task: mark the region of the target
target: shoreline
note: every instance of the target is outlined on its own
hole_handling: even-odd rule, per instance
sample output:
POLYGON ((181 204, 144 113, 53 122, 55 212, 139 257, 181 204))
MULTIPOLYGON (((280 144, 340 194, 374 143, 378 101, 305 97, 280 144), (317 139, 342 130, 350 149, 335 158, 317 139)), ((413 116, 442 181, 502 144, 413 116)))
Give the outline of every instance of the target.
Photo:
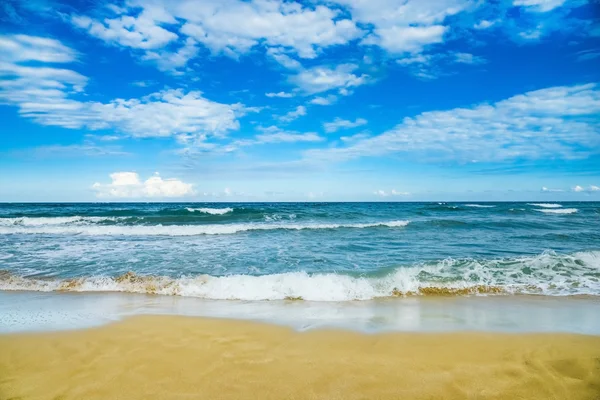
POLYGON ((431 296, 339 302, 207 300, 198 298, 110 292, 59 293, 55 292, 12 292, 0 291, 0 334, 34 331, 61 331, 99 326, 139 315, 172 315, 254 321, 290 327, 298 331, 318 329, 344 329, 367 333, 396 332, 445 332, 468 331, 529 333, 554 332, 600 335, 600 321, 597 316, 600 305, 600 298, 592 297, 510 296, 431 296))
POLYGON ((404 332, 367 334, 337 329, 316 329, 302 333, 283 326, 245 321, 176 316, 133 316, 101 327, 66 331, 21 333, 0 335, 0 398, 45 399, 142 399, 146 398, 167 399, 199 398, 222 399, 363 399, 367 398, 452 399, 476 398, 481 399, 517 398, 546 399, 594 399, 600 392, 600 336, 558 333, 404 332))

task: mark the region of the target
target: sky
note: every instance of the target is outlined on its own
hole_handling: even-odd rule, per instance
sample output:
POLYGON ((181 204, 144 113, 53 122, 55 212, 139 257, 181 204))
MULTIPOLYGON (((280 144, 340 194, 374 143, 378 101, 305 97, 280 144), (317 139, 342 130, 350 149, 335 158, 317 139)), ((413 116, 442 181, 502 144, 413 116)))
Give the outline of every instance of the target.
POLYGON ((150 0, 104 1, 2 0, 0 10, 0 201, 425 201, 600 200, 600 3, 595 0, 331 0, 327 1, 237 0, 150 0))

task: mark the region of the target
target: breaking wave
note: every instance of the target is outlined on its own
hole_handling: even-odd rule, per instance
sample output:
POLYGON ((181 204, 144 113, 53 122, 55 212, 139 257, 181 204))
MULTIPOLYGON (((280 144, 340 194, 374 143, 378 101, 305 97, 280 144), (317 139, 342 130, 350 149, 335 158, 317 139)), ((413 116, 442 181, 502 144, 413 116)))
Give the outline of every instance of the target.
POLYGON ((62 291, 81 292, 124 292, 182 296, 226 300, 287 300, 338 301, 366 300, 387 297, 417 295, 526 294, 539 294, 555 296, 574 295, 598 295, 600 291, 600 251, 592 251, 563 255, 549 251, 535 256, 486 260, 449 258, 441 261, 396 268, 385 276, 351 276, 346 274, 293 272, 259 276, 245 275, 214 276, 203 275, 174 278, 165 276, 143 276, 130 272, 117 276, 93 276, 70 279, 23 277, 0 271, 0 290, 62 291))
POLYGON ((63 217, 20 217, 0 218, 0 227, 23 226, 31 226, 31 227, 59 225, 76 225, 95 224, 105 222, 115 222, 129 219, 131 217, 119 217, 71 216, 67 216, 63 217))
POLYGON ((528 203, 528 205, 545 208, 559 208, 563 206, 561 204, 551 203, 528 203))
POLYGON ((579 210, 575 208, 568 208, 562 209, 564 208, 557 209, 553 209, 547 208, 549 209, 536 209, 536 211, 537 211, 549 214, 570 214, 575 213, 579 210))
MULTIPOLYGON (((350 224, 318 223, 293 224, 289 223, 259 223, 188 225, 105 225, 83 224, 56 223, 48 224, 26 225, 13 224, 9 225, 0 225, 0 234, 66 234, 124 236, 182 236, 234 234, 239 232, 252 231, 281 230, 307 230, 352 228, 356 229, 378 227, 398 228, 407 226, 410 221, 399 220, 395 221, 350 224)), ((53 220, 58 218, 48 218, 53 220)))
POLYGON ((199 212, 207 214, 216 215, 223 215, 228 213, 233 212, 233 208, 228 208, 230 207, 224 208, 193 208, 187 207, 186 210, 190 212, 199 212))
POLYGON ((493 208, 497 206, 493 205, 489 205, 471 204, 465 204, 464 206, 468 207, 479 208, 493 208))

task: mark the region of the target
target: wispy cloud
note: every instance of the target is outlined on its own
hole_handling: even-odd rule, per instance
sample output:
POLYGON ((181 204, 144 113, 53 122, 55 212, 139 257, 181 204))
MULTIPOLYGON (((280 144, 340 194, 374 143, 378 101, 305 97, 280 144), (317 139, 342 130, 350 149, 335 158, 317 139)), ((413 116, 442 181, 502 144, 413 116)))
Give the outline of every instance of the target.
POLYGON ((400 153, 423 162, 439 162, 444 159, 465 163, 522 159, 538 159, 546 157, 568 159, 583 157, 600 152, 600 91, 594 83, 585 85, 555 87, 529 92, 506 99, 493 104, 483 104, 465 108, 458 108, 446 111, 434 111, 422 113, 412 118, 406 118, 393 129, 377 136, 356 142, 349 146, 312 150, 305 153, 308 158, 332 161, 353 159, 360 157, 400 153))
POLYGON ((348 129, 366 125, 368 121, 362 118, 358 118, 354 121, 341 119, 342 118, 336 118, 331 122, 324 123, 324 128, 326 132, 330 133, 335 132, 341 129, 348 129))
POLYGON ((290 122, 302 116, 306 115, 307 111, 305 106, 297 106, 295 109, 289 112, 284 115, 279 117, 279 121, 280 120, 284 122, 290 122))

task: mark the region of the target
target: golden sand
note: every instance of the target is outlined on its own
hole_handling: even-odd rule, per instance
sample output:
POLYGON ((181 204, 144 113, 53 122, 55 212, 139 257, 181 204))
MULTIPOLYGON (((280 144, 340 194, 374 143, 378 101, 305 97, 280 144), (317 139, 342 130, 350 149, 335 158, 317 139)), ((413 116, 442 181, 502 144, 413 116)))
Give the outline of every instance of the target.
POLYGON ((600 337, 563 334, 491 334, 475 333, 413 334, 399 333, 370 335, 341 331, 315 331, 300 333, 281 327, 247 322, 166 316, 143 316, 99 328, 78 331, 0 336, 0 399, 51 399, 55 400, 140 399, 458 399, 600 399, 600 337))

